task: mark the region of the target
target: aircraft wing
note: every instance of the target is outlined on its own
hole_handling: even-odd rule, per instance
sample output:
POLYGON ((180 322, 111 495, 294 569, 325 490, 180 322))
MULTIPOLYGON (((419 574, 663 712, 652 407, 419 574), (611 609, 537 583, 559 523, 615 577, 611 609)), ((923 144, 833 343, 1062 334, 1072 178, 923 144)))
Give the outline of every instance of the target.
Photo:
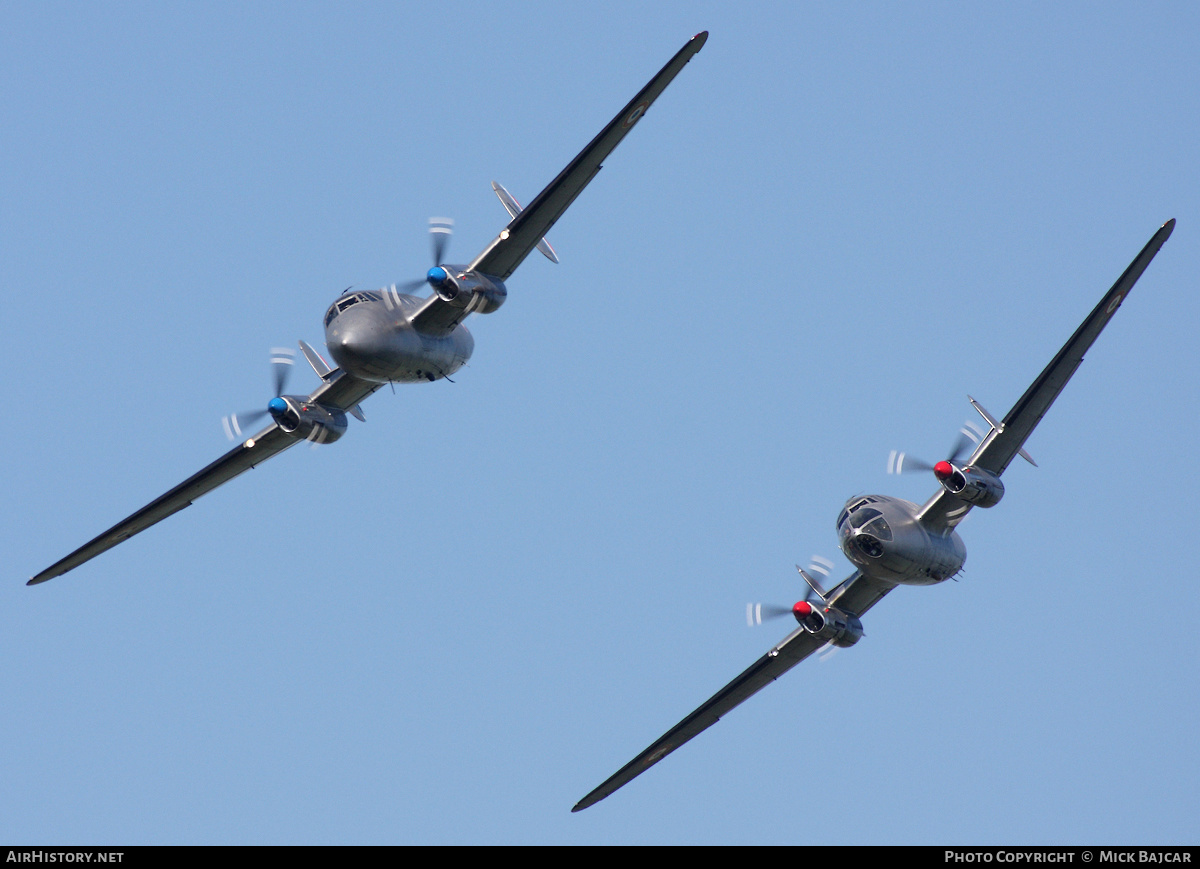
POLYGON ((309 397, 310 401, 349 412, 360 402, 382 387, 382 384, 359 379, 338 368, 324 375, 322 384, 309 397))
MULTIPOLYGON (((197 473, 67 556, 31 578, 26 585, 38 584, 61 575, 97 556, 127 539, 188 506, 196 499, 298 442, 273 422, 267 428, 237 446, 197 473)), ((377 389, 380 385, 355 378, 338 369, 327 374, 322 384, 312 394, 308 400, 347 411, 377 389)))
MULTIPOLYGON (((1083 360, 1084 356, 1174 229, 1175 220, 1171 219, 1162 225, 1053 359, 999 424, 994 425, 966 464, 1000 475, 1022 448, 1026 440, 1061 392, 1083 360)), ((952 527, 965 517, 970 506, 940 489, 922 508, 921 519, 926 525, 952 527)))
POLYGON ((690 39, 684 46, 550 184, 515 217, 468 267, 472 270, 507 280, 600 169, 602 163, 693 56, 700 51, 707 39, 707 32, 702 32, 690 39))
MULTIPOLYGON (((572 811, 577 812, 587 808, 608 796, 669 754, 714 724, 726 714, 825 645, 825 641, 799 627, 722 689, 574 806, 572 811)), ((830 603, 857 615, 864 613, 894 587, 869 578, 856 571, 829 594, 830 603), (850 604, 859 603, 862 609, 851 609, 850 604)))
POLYGON ((273 423, 256 436, 242 443, 205 468, 86 544, 30 579, 26 585, 38 584, 61 575, 97 556, 143 530, 188 506, 197 498, 298 442, 273 423))

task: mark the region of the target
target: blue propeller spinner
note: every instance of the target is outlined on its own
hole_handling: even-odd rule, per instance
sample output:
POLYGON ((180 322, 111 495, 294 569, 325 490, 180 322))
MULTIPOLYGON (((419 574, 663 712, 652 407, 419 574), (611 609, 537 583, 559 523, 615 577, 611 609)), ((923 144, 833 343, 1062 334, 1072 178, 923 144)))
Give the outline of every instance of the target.
POLYGON ((286 414, 288 410, 288 406, 285 400, 280 397, 274 397, 268 404, 268 410, 272 417, 277 419, 286 414))

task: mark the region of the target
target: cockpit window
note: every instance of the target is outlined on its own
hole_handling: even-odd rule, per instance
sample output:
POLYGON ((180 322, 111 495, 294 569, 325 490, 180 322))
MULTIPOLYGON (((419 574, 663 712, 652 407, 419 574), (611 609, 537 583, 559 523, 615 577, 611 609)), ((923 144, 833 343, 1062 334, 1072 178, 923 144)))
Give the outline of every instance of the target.
MULTIPOLYGON (((869 497, 865 497, 846 507, 839 516, 837 522, 837 527, 840 528, 843 526, 850 514, 856 513, 861 508, 869 504, 876 503, 877 499, 869 497)), ((866 519, 861 519, 853 523, 855 527, 859 527, 866 519)), ((880 515, 878 511, 873 510, 871 515, 880 515)))
POLYGON ((855 528, 860 528, 869 521, 883 515, 878 509, 871 508, 854 511, 853 509, 850 521, 851 526, 855 528))
POLYGON ((325 319, 325 326, 327 327, 337 315, 354 305, 364 301, 382 301, 382 296, 376 292, 361 292, 350 295, 345 295, 339 298, 328 310, 325 319))
POLYGON ((892 540, 892 535, 887 521, 880 515, 862 528, 862 531, 873 535, 881 540, 892 540))

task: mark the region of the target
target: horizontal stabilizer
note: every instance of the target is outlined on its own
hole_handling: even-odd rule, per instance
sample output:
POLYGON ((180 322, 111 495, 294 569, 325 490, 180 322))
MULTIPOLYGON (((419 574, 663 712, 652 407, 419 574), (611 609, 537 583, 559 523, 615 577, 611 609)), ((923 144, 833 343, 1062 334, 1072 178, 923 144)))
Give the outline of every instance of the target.
MULTIPOLYGON (((493 181, 492 188, 508 212, 511 218, 515 218, 523 210, 520 204, 499 182, 493 181)), ((541 237, 535 248, 552 262, 558 264, 559 260, 556 253, 545 237, 541 237)))
POLYGON ((316 350, 303 340, 299 340, 299 345, 305 357, 318 376, 323 380, 328 380, 333 370, 325 361, 316 350))

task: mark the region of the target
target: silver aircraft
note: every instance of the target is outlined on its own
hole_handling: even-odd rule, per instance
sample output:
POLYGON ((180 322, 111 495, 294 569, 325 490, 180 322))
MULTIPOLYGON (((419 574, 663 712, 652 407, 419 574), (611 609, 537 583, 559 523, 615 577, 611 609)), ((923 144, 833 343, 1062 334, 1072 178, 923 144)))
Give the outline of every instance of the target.
MULTIPOLYGON (((471 313, 488 314, 498 309, 508 296, 505 282, 535 247, 555 263, 558 258, 543 237, 602 167, 603 162, 706 41, 707 31, 695 35, 525 209, 500 185, 493 181, 493 189, 513 219, 470 264, 456 265, 442 262, 449 227, 433 222, 434 264, 423 280, 370 292, 346 292, 331 305, 324 319, 327 346, 337 367, 331 367, 311 346, 300 340, 300 349, 323 383, 308 395, 283 395, 283 375, 293 353, 287 349, 273 351, 276 396, 255 417, 271 417, 271 422, 210 465, 28 581, 29 586, 61 575, 191 504, 198 497, 302 440, 327 444, 340 438, 348 428, 347 415, 364 420, 359 403, 387 383, 431 382, 455 373, 471 356, 475 341, 462 322, 471 313), (435 291, 424 299, 408 294, 427 283, 435 291)), ((243 436, 237 416, 225 419, 228 434, 243 436)))
MULTIPOLYGON (((889 457, 889 471, 931 470, 941 488, 923 505, 883 495, 857 496, 847 501, 836 521, 840 549, 857 569, 848 578, 827 591, 809 571, 796 567, 810 589, 804 600, 777 612, 794 616, 799 626, 725 687, 575 805, 572 811, 585 809, 613 793, 810 655, 826 646, 849 647, 863 637, 862 616, 898 585, 933 585, 956 575, 963 567, 967 550, 955 529, 973 507, 992 507, 1001 500, 1005 490, 999 478, 1016 455, 1033 462, 1022 446, 1081 363, 1084 356, 1175 227, 1174 218, 1160 228, 1008 414, 999 422, 971 397, 970 401, 989 428, 964 463, 960 455, 971 441, 960 438, 950 457, 931 465, 894 454, 889 457)), ((751 621, 762 616, 758 608, 748 612, 751 621)))

